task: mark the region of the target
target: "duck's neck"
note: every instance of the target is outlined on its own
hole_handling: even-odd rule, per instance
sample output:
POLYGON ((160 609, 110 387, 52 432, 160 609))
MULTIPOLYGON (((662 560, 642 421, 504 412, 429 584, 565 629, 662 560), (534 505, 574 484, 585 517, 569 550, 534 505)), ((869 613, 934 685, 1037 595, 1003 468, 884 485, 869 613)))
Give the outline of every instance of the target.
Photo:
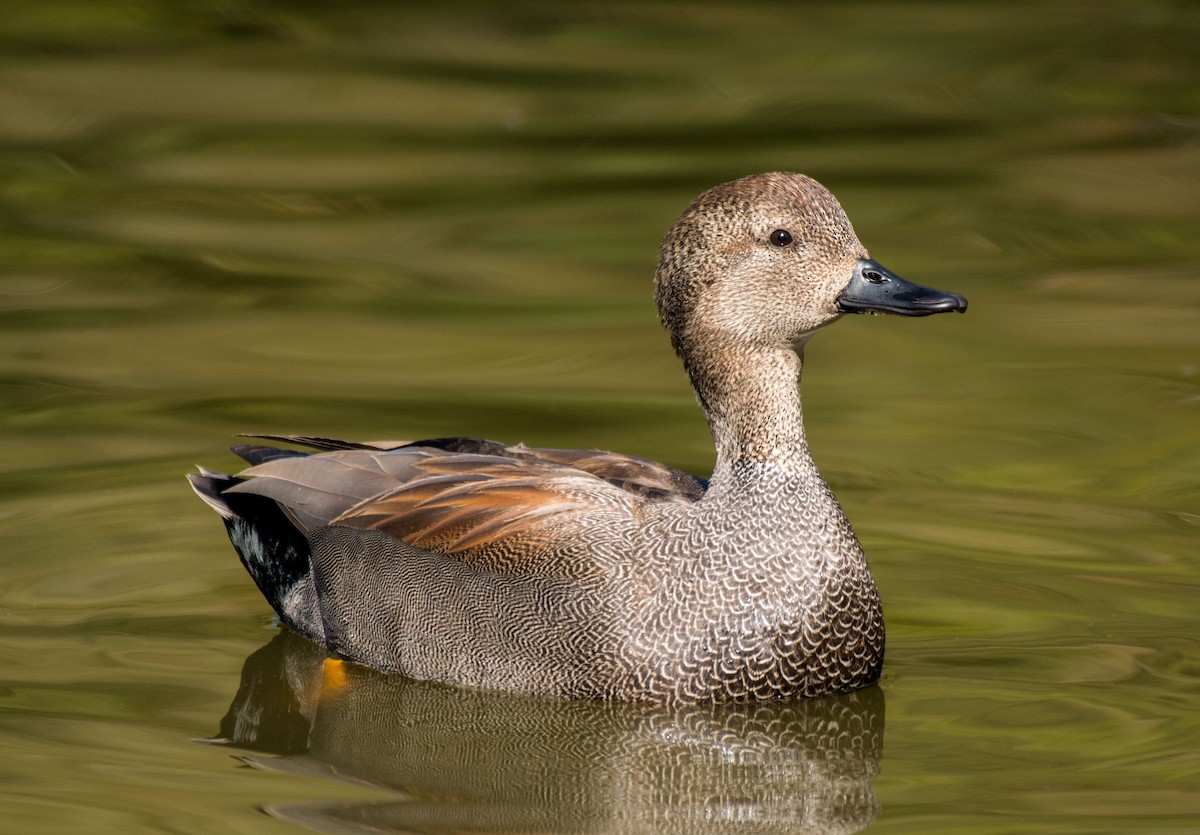
POLYGON ((707 414, 716 449, 716 461, 710 489, 715 493, 724 493, 744 485, 747 478, 776 476, 781 479, 815 474, 804 433, 799 386, 802 363, 802 344, 795 347, 754 346, 738 351, 736 356, 700 350, 690 355, 687 364, 694 388, 707 414))

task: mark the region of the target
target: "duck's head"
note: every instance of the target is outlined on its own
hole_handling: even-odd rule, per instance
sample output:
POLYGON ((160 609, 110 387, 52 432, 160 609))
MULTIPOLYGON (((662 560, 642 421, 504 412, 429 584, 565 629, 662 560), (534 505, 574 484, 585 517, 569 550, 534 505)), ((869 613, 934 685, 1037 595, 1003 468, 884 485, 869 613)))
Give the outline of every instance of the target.
POLYGON ((912 316, 966 310, 967 302, 961 295, 925 288, 905 281, 870 259, 836 198, 814 179, 795 173, 767 173, 725 183, 705 192, 684 212, 661 246, 656 281, 656 296, 663 323, 671 333, 677 351, 683 353, 696 344, 733 343, 782 347, 798 346, 814 331, 849 312, 887 313, 912 316))

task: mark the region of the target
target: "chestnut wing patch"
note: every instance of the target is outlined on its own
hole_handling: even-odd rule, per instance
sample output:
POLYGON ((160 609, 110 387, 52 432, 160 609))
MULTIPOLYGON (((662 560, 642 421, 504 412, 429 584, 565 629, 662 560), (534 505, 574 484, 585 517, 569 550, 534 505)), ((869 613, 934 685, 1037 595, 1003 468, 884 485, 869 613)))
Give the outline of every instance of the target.
POLYGON ((559 464, 471 454, 452 454, 427 458, 415 464, 423 476, 361 503, 334 519, 333 524, 387 532, 416 546, 501 570, 518 567, 525 571, 536 571, 538 566, 557 572, 550 564, 570 553, 592 516, 610 514, 631 520, 635 498, 594 475, 559 464))

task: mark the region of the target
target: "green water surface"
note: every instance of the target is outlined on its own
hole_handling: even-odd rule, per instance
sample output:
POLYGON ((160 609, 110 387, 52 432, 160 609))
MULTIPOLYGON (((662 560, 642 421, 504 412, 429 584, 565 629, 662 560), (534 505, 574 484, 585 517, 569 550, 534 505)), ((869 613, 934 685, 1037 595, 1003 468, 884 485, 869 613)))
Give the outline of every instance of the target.
POLYGON ((917 3, 459 3, 11 0, 0 17, 0 486, 0 828, 15 832, 273 832, 320 831, 1064 833, 1193 832, 1200 828, 1200 8, 1191 2, 917 3), (355 672, 347 690, 322 690, 321 658, 276 636, 269 610, 239 566, 217 521, 182 481, 191 466, 236 467, 225 448, 236 431, 294 432, 364 439, 466 434, 546 446, 616 448, 706 475, 713 459, 706 428, 653 309, 650 284, 658 241, 695 194, 723 180, 779 168, 811 173, 837 193, 873 257, 907 278, 967 295, 969 313, 918 320, 848 317, 808 345, 804 392, 810 443, 870 555, 888 615, 888 661, 881 686, 847 701, 720 711, 549 703, 433 687, 355 672))

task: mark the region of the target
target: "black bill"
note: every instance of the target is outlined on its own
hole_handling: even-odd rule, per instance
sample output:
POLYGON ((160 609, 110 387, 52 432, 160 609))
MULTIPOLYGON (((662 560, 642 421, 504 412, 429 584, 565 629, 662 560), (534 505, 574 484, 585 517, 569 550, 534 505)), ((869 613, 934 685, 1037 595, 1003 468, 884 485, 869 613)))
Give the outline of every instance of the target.
POLYGON ((967 299, 959 294, 923 287, 901 278, 873 260, 860 259, 856 264, 852 279, 837 299, 841 311, 849 313, 867 313, 876 312, 910 316, 922 316, 947 312, 966 312, 967 299))

